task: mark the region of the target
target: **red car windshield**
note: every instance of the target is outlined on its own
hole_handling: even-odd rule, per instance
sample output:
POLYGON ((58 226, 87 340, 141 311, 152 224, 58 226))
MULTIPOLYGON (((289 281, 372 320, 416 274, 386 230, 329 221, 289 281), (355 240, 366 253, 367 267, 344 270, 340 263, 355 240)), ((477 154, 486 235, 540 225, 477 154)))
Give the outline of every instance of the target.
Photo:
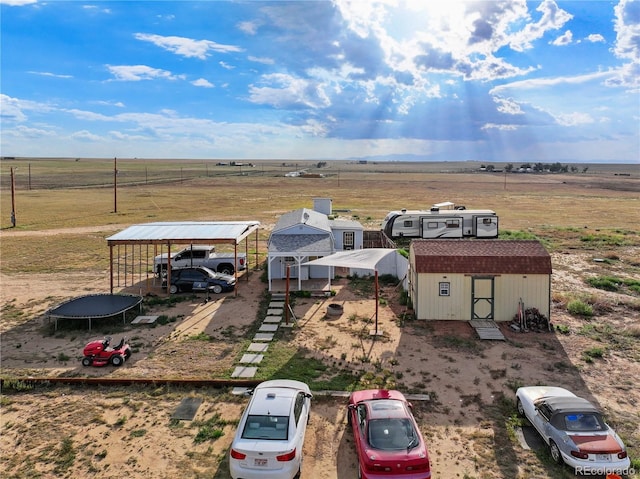
POLYGON ((368 429, 368 438, 370 446, 375 449, 384 450, 397 450, 413 448, 419 444, 418 436, 410 419, 400 418, 396 418, 386 419, 376 419, 370 421, 368 429))

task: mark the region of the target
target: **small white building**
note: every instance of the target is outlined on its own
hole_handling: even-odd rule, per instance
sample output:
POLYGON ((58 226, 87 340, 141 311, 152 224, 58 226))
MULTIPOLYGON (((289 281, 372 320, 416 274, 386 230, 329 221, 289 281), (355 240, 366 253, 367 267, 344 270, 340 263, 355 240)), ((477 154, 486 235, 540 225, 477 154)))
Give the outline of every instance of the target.
POLYGON ((552 269, 550 255, 538 241, 498 240, 413 240, 410 247, 409 270, 409 293, 417 319, 432 320, 481 320, 508 321, 513 319, 521 299, 526 308, 537 308, 540 313, 550 319, 551 301, 551 279, 552 269))
POLYGON ((330 219, 332 212, 331 199, 325 198, 315 198, 314 203, 314 209, 303 208, 283 214, 279 219, 271 233, 268 242, 268 268, 269 290, 271 291, 272 279, 285 279, 289 267, 289 278, 298 280, 298 289, 301 289, 301 281, 317 278, 322 279, 333 279, 333 268, 317 265, 302 265, 307 262, 330 255, 338 251, 363 249, 364 228, 359 222, 350 220, 330 219))

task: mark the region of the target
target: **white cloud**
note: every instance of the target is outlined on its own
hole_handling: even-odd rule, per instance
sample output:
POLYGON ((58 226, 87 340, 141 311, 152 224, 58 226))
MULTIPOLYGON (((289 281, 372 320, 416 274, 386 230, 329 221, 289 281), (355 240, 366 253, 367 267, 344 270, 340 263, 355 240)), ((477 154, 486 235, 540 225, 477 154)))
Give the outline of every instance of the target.
POLYGON ((589 115, 584 113, 576 112, 565 114, 558 114, 553 116, 559 125, 566 126, 576 126, 578 125, 594 123, 594 119, 589 115))
POLYGON ((188 38, 176 36, 162 36, 153 34, 137 33, 133 35, 138 40, 151 42, 157 46, 171 52, 187 58, 197 58, 203 60, 209 56, 209 52, 213 51, 221 53, 238 52, 243 50, 236 46, 219 44, 215 42, 207 40, 196 40, 188 38))
POLYGON ((527 23, 522 30, 513 35, 510 45, 515 51, 523 51, 532 48, 532 42, 543 37, 547 31, 560 29, 574 16, 559 8, 555 1, 551 0, 545 0, 535 9, 543 15, 538 22, 527 23))
POLYGON ((573 39, 573 35, 571 31, 567 30, 565 33, 558 37, 554 40, 549 43, 556 46, 564 46, 569 45, 572 43, 573 39))
POLYGON ((73 78, 73 75, 56 74, 49 72, 28 71, 28 73, 36 75, 66 79, 73 78))
POLYGON ((273 65, 275 62, 272 58, 249 56, 248 55, 248 60, 253 62, 271 65, 273 65))
POLYGON ((164 79, 171 80, 184 79, 184 75, 174 75, 170 72, 165 70, 153 68, 145 65, 124 65, 118 66, 106 65, 107 69, 114 75, 116 81, 136 81, 158 79, 164 79))
POLYGON ((258 22, 254 21, 245 21, 237 23, 237 28, 243 32, 249 35, 254 35, 256 34, 259 27, 260 26, 258 22))
POLYGON ((592 43, 605 43, 606 41, 604 37, 600 34, 591 34, 586 37, 586 40, 592 43))
POLYGON ((103 138, 98 135, 94 134, 86 130, 83 130, 72 133, 69 137, 73 139, 85 142, 94 142, 101 141, 103 138))
POLYGON ((494 129, 504 131, 514 131, 518 129, 519 127, 518 125, 508 124, 503 124, 487 123, 480 128, 483 130, 489 130, 494 129))
POLYGON ((198 87, 212 88, 215 86, 207 80, 203 78, 200 78, 196 80, 191 82, 191 84, 198 87))
POLYGON ((619 77, 607 84, 613 86, 623 86, 638 89, 640 85, 640 1, 636 0, 621 0, 614 8, 615 17, 614 26, 617 35, 614 50, 615 55, 619 58, 630 61, 622 69, 619 77))
POLYGON ((38 0, 0 0, 0 4, 11 6, 23 6, 32 4, 37 3, 38 0))
POLYGON ((298 78, 285 74, 270 74, 262 77, 262 81, 268 85, 260 87, 253 85, 250 86, 250 101, 254 103, 263 104, 268 104, 278 108, 297 108, 301 107, 310 108, 322 108, 327 107, 332 103, 324 90, 324 85, 310 80, 298 78))
POLYGON ((520 106, 517 102, 512 99, 508 99, 497 97, 492 98, 497 105, 497 111, 507 114, 515 115, 524 114, 520 106))
POLYGON ((222 61, 220 61, 219 64, 222 68, 229 70, 231 70, 235 69, 235 66, 234 66, 222 61))

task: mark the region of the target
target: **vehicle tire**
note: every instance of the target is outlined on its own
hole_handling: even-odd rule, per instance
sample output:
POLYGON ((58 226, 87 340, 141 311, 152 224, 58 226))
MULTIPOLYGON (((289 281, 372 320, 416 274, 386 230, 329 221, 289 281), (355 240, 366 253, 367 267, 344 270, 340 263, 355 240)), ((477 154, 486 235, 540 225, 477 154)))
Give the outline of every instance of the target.
POLYGON ((362 479, 362 473, 360 461, 358 459, 357 466, 357 477, 358 479, 362 479))
POLYGON ((88 357, 84 357, 82 360, 82 365, 86 367, 91 366, 93 362, 92 358, 88 357))
POLYGON ((132 354, 130 349, 127 349, 125 352, 125 360, 128 360, 131 356, 132 354))
POLYGON ((347 423, 349 427, 352 427, 352 423, 351 412, 348 408, 347 411, 347 423))
POLYGON ((217 272, 220 273, 229 275, 233 275, 234 273, 234 269, 233 265, 229 264, 222 264, 218 266, 217 272))
POLYGON ((563 462, 562 456, 560 450, 555 442, 551 440, 549 445, 549 449, 552 460, 557 464, 562 464, 563 462))
POLYGON ((518 397, 517 399, 517 403, 516 405, 518 414, 522 417, 525 417, 524 409, 521 401, 518 397))
POLYGON ((221 293, 223 289, 222 286, 218 285, 214 285, 212 288, 213 293, 218 294, 220 294, 221 293))
POLYGON ((169 291, 171 294, 175 294, 179 292, 179 289, 177 285, 171 285, 169 289, 169 291))
POLYGON ((121 366, 124 362, 124 357, 120 355, 113 355, 110 360, 111 364, 116 367, 117 367, 121 366))

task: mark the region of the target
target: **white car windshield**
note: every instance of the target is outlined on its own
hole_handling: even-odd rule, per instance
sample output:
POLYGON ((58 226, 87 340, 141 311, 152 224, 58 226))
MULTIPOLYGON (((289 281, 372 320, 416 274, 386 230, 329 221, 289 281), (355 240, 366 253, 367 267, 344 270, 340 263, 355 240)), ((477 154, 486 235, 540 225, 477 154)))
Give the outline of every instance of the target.
POLYGON ((242 435, 242 439, 288 440, 288 431, 289 417, 285 416, 255 415, 249 415, 246 422, 242 435))

